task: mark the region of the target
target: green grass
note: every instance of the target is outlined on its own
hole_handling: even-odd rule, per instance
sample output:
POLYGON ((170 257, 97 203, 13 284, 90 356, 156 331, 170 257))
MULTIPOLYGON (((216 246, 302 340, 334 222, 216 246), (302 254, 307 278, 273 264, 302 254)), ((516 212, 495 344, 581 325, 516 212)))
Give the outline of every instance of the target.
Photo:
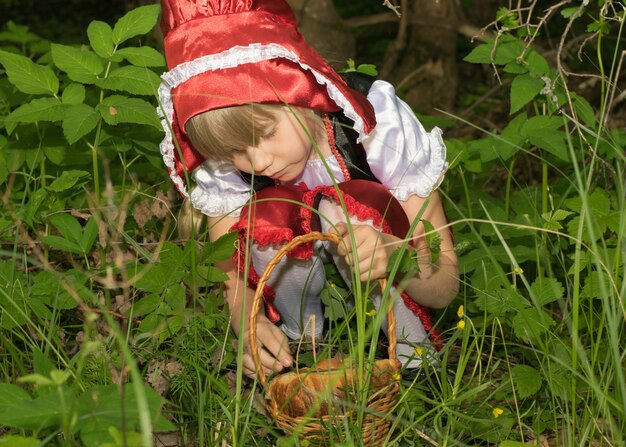
MULTIPOLYGON (((235 239, 179 241, 174 228, 178 202, 165 178, 158 152, 149 149, 161 136, 150 124, 133 121, 113 125, 103 120, 76 142, 65 141, 60 120, 17 123, 10 133, 5 116, 40 95, 20 91, 14 78, 0 77, 0 306, 0 445, 39 446, 151 446, 154 433, 165 431, 178 438, 179 445, 236 446, 304 446, 308 444, 282 432, 264 415, 261 384, 245 380, 240 371, 242 351, 235 349, 221 290, 222 275, 214 264, 229 258, 235 239)), ((558 108, 547 95, 514 87, 509 97, 525 104, 497 132, 450 115, 458 125, 479 132, 481 137, 448 140, 451 167, 442 186, 461 266, 461 291, 454 303, 434 316, 445 341, 437 365, 426 362, 416 381, 402 381, 399 401, 392 413, 387 445, 501 445, 505 447, 541 442, 559 446, 580 445, 623 446, 626 427, 626 282, 626 184, 626 131, 607 127, 620 78, 623 15, 588 8, 585 25, 609 26, 585 61, 599 76, 596 110, 533 53, 519 65, 554 81, 558 108)), ((370 347, 377 344, 380 316, 368 316, 367 286, 355 288, 356 308, 341 308, 350 322, 338 318, 319 356, 329 355, 338 345, 363 365, 382 352, 370 347)), ((495 68, 511 67, 526 48, 509 36, 500 41, 513 53, 512 60, 493 60, 495 68)), ((335 427, 346 446, 360 444, 358 423, 335 427)), ((105 91, 88 84, 84 104, 97 109, 105 91)), ((495 54, 488 45, 468 57, 479 64, 495 54)), ((356 403, 357 421, 367 412, 363 395, 356 403)), ((62 91, 72 82, 56 67, 62 91)), ((339 280, 329 296, 346 297, 339 280)), ((301 352, 301 363, 311 363, 311 352, 301 352)), ((30 55, 28 42, 14 48, 30 55)), ((27 69, 38 73, 43 62, 27 69)))

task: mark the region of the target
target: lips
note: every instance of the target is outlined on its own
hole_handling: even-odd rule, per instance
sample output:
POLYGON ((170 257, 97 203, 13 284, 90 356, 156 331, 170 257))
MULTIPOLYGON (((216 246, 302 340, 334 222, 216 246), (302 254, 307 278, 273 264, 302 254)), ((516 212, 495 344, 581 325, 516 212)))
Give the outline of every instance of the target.
POLYGON ((281 180, 281 177, 285 174, 285 170, 287 169, 282 169, 269 175, 268 176, 273 179, 280 180, 281 180))

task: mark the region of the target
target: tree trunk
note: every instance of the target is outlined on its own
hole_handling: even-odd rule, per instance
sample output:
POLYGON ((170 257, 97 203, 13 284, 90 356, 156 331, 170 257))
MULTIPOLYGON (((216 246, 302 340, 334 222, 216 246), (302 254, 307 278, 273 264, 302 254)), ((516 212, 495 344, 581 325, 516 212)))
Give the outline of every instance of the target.
POLYGON ((328 62, 335 69, 340 69, 346 67, 346 59, 354 57, 355 39, 350 29, 343 25, 343 21, 337 13, 333 4, 332 0, 287 0, 297 18, 300 30, 304 37, 328 62))
POLYGON ((457 0, 402 0, 401 18, 397 40, 389 46, 381 72, 381 78, 386 79, 393 83, 408 103, 418 111, 433 114, 435 108, 451 110, 455 102, 458 79, 456 45, 457 40, 458 8, 457 0))

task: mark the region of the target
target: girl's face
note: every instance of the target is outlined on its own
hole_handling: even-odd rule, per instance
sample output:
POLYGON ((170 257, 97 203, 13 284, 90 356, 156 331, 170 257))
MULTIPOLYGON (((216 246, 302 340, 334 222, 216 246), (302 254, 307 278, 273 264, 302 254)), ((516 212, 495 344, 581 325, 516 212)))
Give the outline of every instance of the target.
MULTIPOLYGON (((250 146, 244 151, 234 154, 232 162, 238 170, 248 173, 266 176, 279 181, 287 182, 296 178, 302 173, 308 160, 317 156, 312 142, 309 136, 315 137, 315 129, 310 129, 306 118, 301 115, 297 115, 300 123, 292 111, 280 109, 276 114, 276 120, 261 137, 257 146, 250 146)), ((325 157, 331 149, 323 147, 326 140, 322 138, 320 149, 325 157)))

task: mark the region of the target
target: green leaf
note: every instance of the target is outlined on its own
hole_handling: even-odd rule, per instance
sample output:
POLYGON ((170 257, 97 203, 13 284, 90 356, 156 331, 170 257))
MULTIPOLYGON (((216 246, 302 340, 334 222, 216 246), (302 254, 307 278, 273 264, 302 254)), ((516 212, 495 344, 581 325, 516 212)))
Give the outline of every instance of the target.
POLYGON ((496 316, 502 316, 509 312, 525 308, 526 304, 525 298, 519 294, 517 290, 510 288, 505 288, 501 287, 490 293, 481 293, 477 298, 476 303, 479 308, 486 311, 490 314, 496 316))
POLYGON ((6 408, 22 402, 32 400, 31 396, 23 389, 15 385, 7 383, 0 383, 0 413, 6 408))
POLYGON ((85 104, 76 104, 72 105, 69 105, 64 108, 64 115, 62 127, 64 135, 70 145, 73 144, 91 132, 97 125, 101 118, 100 114, 93 108, 85 104))
POLYGON ((494 45, 486 44, 481 44, 474 48, 468 55, 463 58, 464 61, 472 63, 483 64, 487 64, 491 63, 491 52, 494 45))
POLYGON ((428 221, 422 218, 422 222, 424 226, 424 230, 426 234, 426 240, 431 256, 431 263, 435 264, 437 261, 441 253, 441 238, 440 233, 436 232, 434 226, 428 221))
POLYGON ((543 219, 544 219, 543 228, 556 231, 562 229, 561 221, 562 221, 574 213, 572 213, 564 210, 558 209, 551 212, 541 214, 543 219))
POLYGON ((91 250, 94 244, 98 234, 98 225, 95 217, 93 215, 87 222, 83 229, 82 239, 81 237, 80 245, 84 253, 89 253, 91 250))
POLYGON ((534 395, 541 388, 542 378, 540 374, 536 369, 526 365, 515 365, 512 369, 512 374, 513 382, 518 398, 524 399, 525 398, 534 395))
POLYGON ((125 66, 112 71, 106 78, 97 80, 95 84, 104 89, 126 92, 137 95, 155 95, 160 83, 160 78, 153 72, 145 68, 130 66, 125 66))
POLYGON ((25 437, 14 435, 7 435, 0 438, 0 446, 13 447, 39 447, 42 442, 36 438, 32 437, 25 437))
POLYGON ((18 123, 34 123, 42 121, 48 121, 52 122, 62 120, 63 116, 63 110, 62 105, 57 98, 37 98, 17 108, 5 118, 5 124, 8 134, 12 133, 18 123))
POLYGON ((74 309, 77 305, 76 301, 72 296, 62 285, 59 280, 59 276, 47 271, 42 271, 35 275, 33 286, 30 291, 31 296, 39 299, 40 302, 46 306, 57 309, 74 309))
POLYGON ((583 287, 581 292, 581 296, 586 298, 597 299, 604 297, 606 297, 608 291, 611 287, 611 280, 605 271, 596 271, 594 270, 585 278, 583 287))
POLYGON ((223 235, 215 241, 205 244, 202 253, 202 262, 212 263, 229 260, 232 257, 235 250, 235 246, 238 236, 238 231, 233 231, 223 235))
MULTIPOLYGON (((608 194, 604 189, 597 188, 587 196, 587 206, 593 210, 598 215, 606 215, 610 212, 611 204, 610 198, 608 194)), ((575 212, 580 213, 583 206, 582 196, 578 195, 568 199, 564 202, 567 207, 575 212)))
POLYGON ((467 62, 473 63, 505 65, 517 59, 523 52, 525 47, 524 43, 509 35, 504 34, 497 41, 492 39, 487 39, 487 43, 479 45, 470 52, 463 60, 467 62), (494 52, 493 49, 494 45, 497 45, 494 52))
POLYGON ((41 238, 44 243, 53 248, 75 254, 82 255, 83 253, 82 249, 77 243, 73 242, 67 240, 62 237, 56 236, 44 236, 41 238))
POLYGON ((160 5, 149 5, 142 6, 130 11, 118 20, 114 26, 112 34, 113 44, 118 45, 132 37, 145 34, 151 31, 157 21, 160 11, 160 5))
POLYGON ((324 306, 324 317, 329 319, 331 321, 336 321, 346 317, 346 306, 345 301, 349 291, 335 285, 334 283, 331 283, 323 289, 320 294, 320 298, 324 306))
POLYGON ((394 267, 397 265, 397 273, 415 273, 419 272, 419 265, 417 260, 418 252, 414 249, 399 247, 391 253, 386 269, 386 273, 391 273, 394 267))
POLYGON ((78 243, 80 242, 80 236, 82 233, 82 228, 80 224, 76 218, 72 216, 68 213, 63 212, 61 213, 55 214, 49 217, 49 221, 65 238, 73 242, 78 243))
POLYGON ((564 161, 568 161, 569 159, 567 147, 564 134, 560 132, 551 132, 549 133, 532 135, 529 140, 532 144, 554 155, 564 161))
POLYGON ((514 74, 523 74, 528 73, 529 70, 523 65, 521 64, 517 61, 513 61, 507 64, 506 64, 503 70, 505 73, 514 74))
POLYGON ((37 64, 28 58, 23 56, 0 50, 0 62, 5 68, 9 81, 17 88, 24 93, 37 95, 41 94, 56 95, 59 87, 59 81, 52 70, 48 67, 37 64))
POLYGON ((32 195, 31 193, 30 199, 26 206, 20 210, 20 215, 25 222, 32 226, 34 222, 39 220, 40 216, 40 210, 44 202, 49 196, 49 192, 45 189, 38 189, 32 195))
POLYGON ((573 99, 573 105, 578 117, 589 127, 593 129, 596 124, 596 120, 595 113, 591 105, 585 98, 574 93, 572 93, 573 99))
POLYGON ((377 68, 376 65, 372 64, 361 64, 357 67, 356 71, 362 73, 372 76, 377 76, 378 74, 377 68))
POLYGON ((580 10, 582 11, 582 7, 574 6, 576 7, 571 7, 562 9, 560 12, 560 13, 564 18, 568 18, 572 17, 573 14, 580 10))
POLYGON ((561 283, 556 278, 538 278, 531 284, 530 291, 532 294, 537 305, 542 306, 555 301, 562 299, 564 295, 564 289, 561 283))
POLYGON ((172 266, 166 266, 159 264, 153 265, 144 265, 138 274, 135 285, 139 289, 154 293, 161 293, 165 288, 178 282, 183 278, 184 272, 182 269, 182 265, 177 268, 172 268, 172 266))
POLYGON ((62 96, 62 102, 65 104, 81 104, 84 102, 86 94, 85 87, 81 84, 76 83, 72 83, 67 86, 63 91, 62 96))
POLYGON ((549 329, 554 325, 554 321, 544 310, 533 308, 527 308, 519 311, 519 312, 513 319, 512 323, 514 331, 517 337, 524 340, 537 340, 542 335, 549 331, 549 329))
MULTIPOLYGON (((525 137, 521 135, 521 128, 527 120, 527 115, 524 113, 520 113, 512 118, 502 132, 501 137, 503 139, 498 142, 499 147, 498 152, 499 157, 504 160, 507 160, 524 148, 525 137)), ((487 161, 484 158, 483 161, 487 161)))
POLYGON ((545 116, 541 115, 532 117, 521 127, 521 134, 527 137, 532 144, 551 153, 564 161, 568 161, 569 159, 564 132, 559 130, 563 124, 563 120, 559 117, 545 116))
POLYGON ((78 49, 73 47, 57 44, 51 44, 51 54, 56 66, 65 72, 71 80, 82 83, 93 84, 96 80, 98 75, 103 72, 104 68, 102 61, 96 54, 86 49, 78 49))
POLYGON ((212 266, 198 266, 197 269, 198 275, 204 280, 214 284, 226 281, 228 279, 228 275, 222 270, 216 267, 212 266))
POLYGON ((152 294, 146 296, 135 302, 132 306, 126 313, 127 316, 138 317, 150 314, 156 310, 163 301, 160 295, 156 294, 152 294))
POLYGON ((114 47, 112 33, 112 28, 107 23, 100 21, 92 21, 87 28, 87 32, 90 44, 95 53, 101 57, 107 59, 111 57, 114 51, 114 47))
POLYGON ((529 70, 531 74, 537 76, 537 77, 546 76, 550 73, 550 67, 546 59, 536 51, 531 49, 526 53, 525 61, 529 70))
POLYGON ((519 20, 518 13, 510 10, 505 7, 500 7, 497 12, 496 16, 498 20, 504 27, 509 28, 515 28, 519 27, 519 20))
POLYGON ((141 67, 161 67, 165 66, 165 58, 160 52, 150 47, 145 46, 143 47, 130 47, 121 49, 117 51, 116 55, 121 56, 133 65, 141 67))
POLYGON ((47 427, 60 426, 63 419, 63 415, 69 416, 67 403, 72 402, 73 398, 70 391, 66 388, 62 386, 61 390, 66 406, 62 404, 61 397, 58 392, 50 393, 45 393, 32 400, 23 401, 7 408, 0 412, 0 425, 26 430, 40 430, 47 427), (61 410, 66 407, 66 412, 61 410))
POLYGON ((61 192, 66 191, 78 185, 82 185, 86 183, 90 178, 91 174, 87 171, 75 170, 66 170, 48 186, 48 190, 56 192, 61 192))
POLYGON ((155 107, 146 101, 137 98, 133 98, 117 95, 113 95, 102 101, 97 107, 97 109, 107 124, 116 125, 121 123, 140 124, 150 125, 160 130, 162 129, 155 107))
POLYGON ((530 75, 521 75, 515 77, 512 82, 511 89, 510 114, 512 115, 535 98, 538 95, 545 85, 544 81, 541 80, 530 75))

